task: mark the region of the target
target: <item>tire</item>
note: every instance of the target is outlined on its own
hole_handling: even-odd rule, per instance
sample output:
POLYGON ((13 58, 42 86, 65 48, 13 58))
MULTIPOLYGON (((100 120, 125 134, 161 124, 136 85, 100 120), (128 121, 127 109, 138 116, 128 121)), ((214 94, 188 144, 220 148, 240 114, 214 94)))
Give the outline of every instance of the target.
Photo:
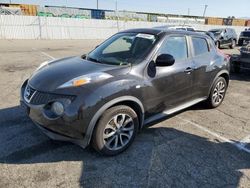
POLYGON ((206 102, 208 107, 211 108, 215 108, 219 106, 220 106, 224 99, 227 89, 227 83, 224 77, 218 77, 215 81, 212 87, 208 98, 206 102), (217 97, 219 98, 216 98, 217 97))
POLYGON ((105 111, 99 120, 94 131, 92 141, 92 145, 96 151, 104 155, 112 156, 120 153, 127 149, 132 143, 138 131, 139 126, 139 122, 138 117, 135 111, 131 108, 127 106, 123 105, 118 105, 120 106, 115 106, 105 111))
POLYGON ((239 46, 242 46, 243 44, 243 40, 239 40, 238 43, 239 46))
POLYGON ((234 39, 233 41, 232 39, 231 44, 229 47, 232 49, 234 49, 236 45, 236 41, 234 39))

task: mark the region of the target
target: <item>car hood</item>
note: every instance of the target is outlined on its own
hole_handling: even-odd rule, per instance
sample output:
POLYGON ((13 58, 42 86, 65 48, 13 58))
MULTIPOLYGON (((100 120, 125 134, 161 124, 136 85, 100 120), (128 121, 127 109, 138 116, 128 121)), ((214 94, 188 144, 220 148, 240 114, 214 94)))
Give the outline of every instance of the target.
POLYGON ((29 85, 35 89, 41 91, 53 91, 63 84, 77 77, 92 73, 97 73, 104 72, 109 74, 113 76, 124 74, 125 74, 130 70, 129 66, 122 66, 110 65, 98 63, 91 62, 81 58, 82 57, 69 57, 67 58, 59 59, 51 62, 47 65, 36 71, 34 73, 29 80, 29 85))

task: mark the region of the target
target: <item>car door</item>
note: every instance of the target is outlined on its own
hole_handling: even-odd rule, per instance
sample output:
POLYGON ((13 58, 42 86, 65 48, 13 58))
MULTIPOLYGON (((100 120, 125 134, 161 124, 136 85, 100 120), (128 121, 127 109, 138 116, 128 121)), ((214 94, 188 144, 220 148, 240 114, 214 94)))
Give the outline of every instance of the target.
POLYGON ((151 85, 145 92, 147 99, 147 106, 152 106, 151 111, 157 112, 176 107, 181 104, 188 101, 192 98, 192 88, 193 76, 192 72, 194 65, 193 61, 189 56, 189 50, 188 46, 187 37, 183 35, 173 35, 167 37, 162 44, 159 50, 155 56, 154 61, 160 54, 170 54, 175 58, 175 62, 172 66, 156 67, 156 73, 154 77, 148 78, 151 85))
POLYGON ((232 33, 230 29, 225 29, 225 43, 228 45, 230 45, 232 41, 232 33))
POLYGON ((205 38, 197 36, 192 36, 190 42, 191 40, 192 48, 192 52, 193 60, 195 64, 194 72, 193 73, 194 77, 193 86, 193 91, 192 91, 194 99, 196 99, 206 97, 208 91, 210 86, 211 80, 213 78, 212 73, 215 69, 213 69, 213 64, 215 63, 215 59, 213 50, 215 50, 211 45, 211 41, 205 38))

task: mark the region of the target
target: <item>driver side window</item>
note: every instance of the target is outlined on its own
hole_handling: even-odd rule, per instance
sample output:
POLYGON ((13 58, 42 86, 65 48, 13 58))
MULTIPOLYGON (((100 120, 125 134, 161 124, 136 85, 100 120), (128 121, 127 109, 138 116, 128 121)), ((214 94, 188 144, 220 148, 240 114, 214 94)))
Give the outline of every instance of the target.
POLYGON ((168 54, 172 55, 175 59, 176 60, 183 60, 188 58, 188 51, 186 37, 184 36, 170 36, 172 37, 168 37, 163 43, 161 47, 159 55, 162 54, 168 54))

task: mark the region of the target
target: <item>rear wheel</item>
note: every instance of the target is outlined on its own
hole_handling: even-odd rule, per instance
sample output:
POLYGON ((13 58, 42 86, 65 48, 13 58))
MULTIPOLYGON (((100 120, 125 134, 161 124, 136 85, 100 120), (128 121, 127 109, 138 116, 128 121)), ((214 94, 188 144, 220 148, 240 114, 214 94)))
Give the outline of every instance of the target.
POLYGON ((97 151, 105 155, 116 155, 122 152, 130 146, 134 139, 137 133, 139 125, 138 117, 135 111, 129 107, 124 105, 120 105, 111 108, 104 112, 98 123, 93 135, 92 145, 97 151))
POLYGON ((217 78, 213 85, 211 90, 210 93, 209 97, 206 102, 207 102, 208 107, 211 108, 215 108, 219 106, 220 106, 224 99, 226 93, 227 87, 227 83, 225 79, 226 78, 220 77, 218 78, 217 78))

